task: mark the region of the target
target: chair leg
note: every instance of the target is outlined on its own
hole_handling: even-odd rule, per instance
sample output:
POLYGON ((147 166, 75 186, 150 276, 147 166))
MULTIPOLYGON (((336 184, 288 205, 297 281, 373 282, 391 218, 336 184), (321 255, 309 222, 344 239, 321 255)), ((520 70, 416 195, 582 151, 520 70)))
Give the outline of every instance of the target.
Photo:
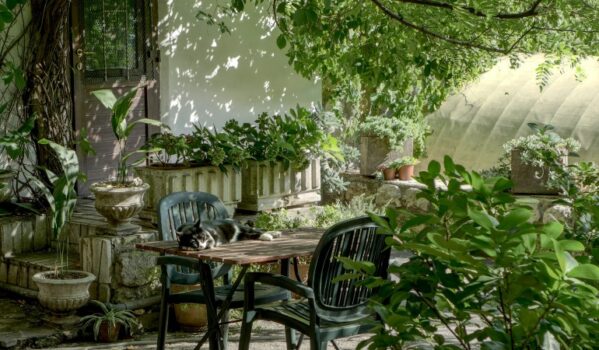
POLYGON ((244 312, 241 329, 240 333, 239 350, 249 350, 249 344, 250 346, 252 327, 255 316, 255 311, 251 311, 249 312, 244 312))
POLYGON ((298 339, 298 332, 295 330, 291 328, 286 326, 285 329, 286 346, 287 350, 295 350, 299 349, 300 343, 302 341, 298 339))
POLYGON ((310 334, 310 350, 326 350, 328 342, 322 340, 319 332, 315 332, 312 334, 310 334))
POLYGON ((161 300, 160 314, 159 323, 159 332, 157 342, 157 350, 163 350, 165 346, 166 336, 168 327, 169 307, 166 298, 163 297, 161 300))

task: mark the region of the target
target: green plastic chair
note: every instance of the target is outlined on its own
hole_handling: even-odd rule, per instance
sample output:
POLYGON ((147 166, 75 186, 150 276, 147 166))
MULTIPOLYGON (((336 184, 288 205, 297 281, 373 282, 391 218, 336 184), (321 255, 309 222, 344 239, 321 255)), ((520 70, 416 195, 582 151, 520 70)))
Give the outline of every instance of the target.
MULTIPOLYGON (((310 337, 310 349, 325 349, 328 342, 340 338, 367 332, 372 328, 372 323, 375 319, 366 304, 373 290, 355 284, 355 280, 349 280, 333 283, 335 278, 348 272, 337 258, 341 256, 360 261, 370 261, 376 266, 376 275, 386 278, 390 252, 385 243, 386 235, 377 233, 379 227, 368 217, 360 217, 336 224, 324 233, 313 256, 309 271, 307 286, 285 276, 266 273, 247 273, 245 280, 245 303, 239 350, 248 350, 250 344, 252 324, 255 320, 262 319, 276 322, 298 331, 310 337), (256 282, 266 285, 278 286, 300 295, 302 299, 259 306, 257 303, 256 282)), ((287 349, 298 349, 302 340, 297 344, 287 338, 287 349)))
MULTIPOLYGON (((208 300, 202 289, 179 293, 171 293, 171 284, 191 285, 201 283, 207 285, 213 292, 213 299, 216 305, 212 305, 216 310, 220 309, 226 297, 232 289, 230 265, 216 264, 210 265, 212 280, 202 280, 199 272, 205 265, 200 263, 197 259, 174 256, 162 256, 157 259, 157 264, 161 269, 161 281, 162 285, 161 304, 157 349, 164 349, 168 325, 169 311, 169 304, 188 303, 207 304, 208 300), (218 278, 223 278, 223 286, 214 287, 214 281, 218 278)), ((175 192, 161 199, 158 206, 159 232, 161 240, 176 240, 175 232, 180 225, 194 222, 199 219, 208 221, 229 218, 228 212, 222 202, 212 194, 200 192, 175 192)), ((290 293, 282 289, 265 286, 259 286, 256 295, 256 303, 260 304, 289 299, 290 293)), ((220 328, 219 344, 210 344, 211 348, 218 347, 225 350, 227 346, 229 313, 227 309, 222 320, 223 324, 220 328)), ((243 286, 241 285, 234 293, 229 309, 243 307, 243 286)), ((218 319, 208 316, 209 328, 218 327, 218 319)))

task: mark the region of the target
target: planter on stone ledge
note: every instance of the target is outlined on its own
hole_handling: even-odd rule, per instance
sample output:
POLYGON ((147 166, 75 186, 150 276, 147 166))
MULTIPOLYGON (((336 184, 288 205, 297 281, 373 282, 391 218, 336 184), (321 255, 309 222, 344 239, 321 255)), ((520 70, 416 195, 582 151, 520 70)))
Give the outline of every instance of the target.
POLYGON ((149 166, 145 167, 140 167, 135 169, 139 177, 151 187, 146 195, 146 202, 145 206, 141 212, 140 217, 154 221, 158 218, 156 212, 160 199, 174 192, 184 191, 193 192, 207 192, 218 196, 225 205, 230 214, 233 214, 238 202, 241 200, 241 173, 237 172, 230 166, 226 167, 226 173, 222 171, 216 166, 196 166, 192 167, 164 166, 149 166))
POLYGON ((144 183, 128 183, 124 185, 117 184, 113 182, 100 182, 92 185, 90 189, 95 194, 95 208, 107 221, 107 226, 101 229, 102 233, 112 235, 128 235, 133 234, 139 231, 140 226, 130 223, 131 219, 140 212, 144 205, 144 195, 150 186, 144 183))
POLYGON ((390 160, 413 155, 413 143, 412 139, 406 140, 402 150, 392 151, 387 140, 373 135, 361 135, 360 150, 360 174, 366 176, 370 176, 375 174, 381 165, 390 160))
POLYGON ((239 209, 250 211, 257 211, 277 209, 319 202, 321 198, 320 191, 321 184, 320 171, 320 159, 312 159, 308 168, 301 170, 295 170, 291 167, 286 168, 282 163, 258 162, 254 161, 249 163, 247 167, 242 170, 242 192, 241 201, 238 205, 239 209))
MULTIPOLYGON (((538 167, 526 164, 522 161, 521 157, 520 150, 516 149, 512 151, 511 158, 511 179, 513 183, 512 192, 516 194, 558 195, 558 189, 550 188, 546 185, 549 178, 549 169, 545 167, 538 167)), ((568 162, 568 156, 564 155, 560 161, 566 166, 568 162)))

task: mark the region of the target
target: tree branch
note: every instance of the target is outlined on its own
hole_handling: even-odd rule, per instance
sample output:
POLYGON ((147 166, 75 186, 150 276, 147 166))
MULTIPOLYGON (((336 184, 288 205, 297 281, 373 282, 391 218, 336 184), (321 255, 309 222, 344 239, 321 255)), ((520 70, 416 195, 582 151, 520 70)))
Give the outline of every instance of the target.
MULTIPOLYGON (((396 0, 399 2, 404 3, 408 3, 427 6, 434 7, 443 8, 452 11, 456 9, 460 9, 468 12, 476 16, 483 17, 488 17, 485 13, 472 7, 466 6, 457 6, 444 2, 432 0, 396 0)), ((499 13, 493 16, 493 18, 504 19, 516 19, 530 17, 538 15, 537 9, 540 4, 543 0, 537 0, 526 10, 521 12, 513 13, 499 13)))
POLYGON ((393 11, 386 7, 378 0, 371 0, 384 14, 393 19, 399 22, 405 26, 411 28, 424 34, 428 36, 432 37, 454 44, 470 48, 474 48, 496 53, 505 54, 510 53, 507 50, 496 47, 481 45, 470 42, 457 39, 434 32, 428 29, 421 26, 415 24, 404 19, 402 15, 393 11))

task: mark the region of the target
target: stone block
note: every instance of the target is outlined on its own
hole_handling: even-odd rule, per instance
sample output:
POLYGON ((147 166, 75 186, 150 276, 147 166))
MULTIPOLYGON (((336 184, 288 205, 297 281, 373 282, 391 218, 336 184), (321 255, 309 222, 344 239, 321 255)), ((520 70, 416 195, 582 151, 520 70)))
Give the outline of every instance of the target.
POLYGON ((116 269, 117 273, 117 282, 121 285, 128 287, 138 287, 146 285, 152 282, 152 280, 157 278, 158 276, 157 268, 155 262, 156 258, 156 254, 147 252, 137 251, 132 251, 123 253, 118 256, 116 269))
MULTIPOLYGON (((8 263, 2 260, 0 263, 0 283, 7 283, 8 279, 8 263)), ((2 259, 1 256, 0 259, 2 259)))
POLYGON ((8 269, 8 274, 7 283, 13 285, 17 285, 17 284, 19 280, 19 265, 13 264, 9 264, 8 269))

